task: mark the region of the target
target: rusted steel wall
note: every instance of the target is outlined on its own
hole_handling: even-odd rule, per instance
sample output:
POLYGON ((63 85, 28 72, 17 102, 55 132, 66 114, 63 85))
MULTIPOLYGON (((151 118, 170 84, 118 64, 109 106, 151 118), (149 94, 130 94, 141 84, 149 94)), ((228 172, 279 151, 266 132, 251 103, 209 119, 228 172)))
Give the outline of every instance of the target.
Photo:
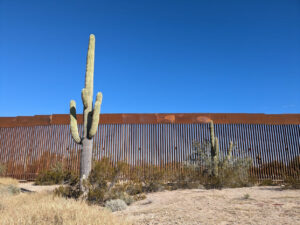
MULTIPOLYGON (((94 138, 93 159, 108 157, 114 161, 123 160, 134 166, 145 166, 149 164, 159 165, 163 170, 163 165, 172 164, 174 171, 178 166, 178 162, 184 162, 193 151, 193 143, 198 142, 202 143, 209 138, 209 126, 207 122, 212 118, 215 123, 215 133, 219 138, 221 155, 225 156, 231 139, 235 144, 233 155, 242 158, 250 157, 253 161, 253 168, 251 172, 261 179, 280 179, 283 172, 298 177, 300 149, 300 114, 286 116, 278 115, 250 114, 117 114, 113 115, 103 114, 97 133, 94 138), (293 160, 299 162, 293 164, 293 160)), ((69 132, 68 115, 53 115, 51 116, 0 118, 0 162, 7 164, 7 176, 30 180, 35 178, 38 172, 45 169, 49 169, 51 165, 58 161, 62 162, 64 167, 78 172, 80 147, 74 143, 69 132)), ((78 130, 82 130, 81 124, 78 130)))
MULTIPOLYGON (((235 113, 177 113, 173 114, 163 113, 161 114, 101 114, 100 124, 189 124, 206 123, 212 120, 217 124, 260 124, 279 125, 300 124, 300 114, 257 114, 235 113)), ((0 117, 0 127, 36 126, 57 125, 69 124, 69 115, 65 114, 56 114, 52 115, 25 116, 13 117, 0 117)), ((82 115, 77 115, 78 123, 82 123, 82 115)))

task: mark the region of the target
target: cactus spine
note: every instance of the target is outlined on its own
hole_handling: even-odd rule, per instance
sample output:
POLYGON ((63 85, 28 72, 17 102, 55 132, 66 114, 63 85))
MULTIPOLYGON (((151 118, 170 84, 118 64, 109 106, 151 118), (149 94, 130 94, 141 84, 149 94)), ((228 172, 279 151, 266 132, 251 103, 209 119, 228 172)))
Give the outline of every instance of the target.
POLYGON ((93 136, 96 134, 98 126, 100 114, 100 109, 102 101, 102 93, 98 92, 95 103, 93 109, 93 90, 94 68, 95 44, 95 37, 92 33, 89 38, 89 44, 88 49, 86 69, 85 80, 85 88, 83 88, 81 94, 82 100, 84 107, 83 114, 83 135, 84 136, 80 137, 78 131, 76 115, 76 104, 74 100, 70 100, 70 128, 73 139, 76 143, 82 146, 81 150, 80 167, 80 186, 82 191, 85 192, 83 185, 84 180, 89 176, 91 170, 92 162, 92 156, 93 136))

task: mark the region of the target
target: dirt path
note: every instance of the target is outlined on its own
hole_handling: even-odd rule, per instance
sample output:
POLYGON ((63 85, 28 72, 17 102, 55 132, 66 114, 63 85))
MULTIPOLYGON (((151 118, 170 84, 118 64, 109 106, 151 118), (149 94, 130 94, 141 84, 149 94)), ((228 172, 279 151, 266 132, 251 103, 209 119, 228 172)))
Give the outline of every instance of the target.
POLYGON ((19 188, 22 188, 29 191, 35 192, 48 191, 52 191, 61 185, 44 185, 46 186, 38 185, 34 185, 34 182, 27 182, 25 183, 20 183, 18 184, 19 188))
POLYGON ((155 224, 159 225, 190 224, 260 224, 281 225, 285 224, 292 225, 300 224, 300 190, 281 190, 280 187, 252 187, 250 188, 227 189, 219 190, 208 190, 196 189, 188 190, 166 191, 147 195, 147 199, 137 202, 130 206, 126 210, 119 212, 113 214, 127 216, 137 224, 146 225, 155 224))

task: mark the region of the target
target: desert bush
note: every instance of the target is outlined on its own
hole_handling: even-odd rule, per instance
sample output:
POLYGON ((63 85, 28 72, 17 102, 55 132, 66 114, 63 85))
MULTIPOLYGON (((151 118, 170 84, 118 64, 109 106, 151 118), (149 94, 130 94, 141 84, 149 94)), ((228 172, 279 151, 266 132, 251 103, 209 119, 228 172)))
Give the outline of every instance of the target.
POLYGON ((20 188, 16 186, 11 184, 7 185, 4 185, 0 184, 0 195, 15 195, 20 193, 20 188))
POLYGON ((276 185, 273 181, 272 179, 263 179, 265 180, 261 180, 259 183, 260 186, 275 186, 276 185))
POLYGON ((126 191, 128 194, 133 196, 136 195, 143 193, 143 186, 141 182, 130 181, 127 183, 126 190, 126 191))
POLYGON ((256 182, 255 178, 250 176, 250 169, 252 165, 251 159, 246 157, 243 159, 232 156, 232 152, 233 146, 231 146, 231 150, 229 150, 227 156, 223 157, 225 158, 218 157, 216 161, 216 157, 212 157, 211 145, 212 145, 210 141, 207 140, 201 144, 198 142, 194 143, 194 148, 193 152, 185 163, 185 167, 191 168, 197 172, 198 176, 198 181, 203 184, 207 188, 215 188, 232 187, 230 188, 238 187, 251 186, 256 182))
POLYGON ((247 193, 243 195, 242 199, 246 200, 250 198, 250 195, 247 193))
POLYGON ((124 201, 127 205, 130 205, 136 200, 126 192, 117 192, 114 197, 116 199, 120 199, 124 201))
POLYGON ((159 168, 160 167, 154 166, 147 166, 146 169, 147 170, 151 172, 145 176, 142 180, 143 184, 144 184, 142 188, 143 192, 154 192, 161 191, 165 189, 164 180, 164 171, 159 168))
POLYGON ((146 199, 146 195, 142 193, 140 194, 134 195, 133 197, 134 201, 137 201, 146 199))
POLYGON ((119 211, 126 209, 127 207, 126 203, 122 200, 121 199, 118 199, 114 200, 110 200, 105 203, 105 207, 111 210, 112 212, 119 211))
MULTIPOLYGON (((126 163, 122 162, 117 163, 113 166, 108 158, 104 158, 101 160, 93 163, 93 168, 87 180, 84 184, 87 191, 88 189, 87 198, 88 202, 99 205, 104 206, 106 202, 111 200, 120 199, 124 201, 128 205, 132 204, 133 202, 142 198, 141 194, 143 191, 143 187, 142 182, 137 181, 133 180, 122 181, 122 177, 128 172, 129 167, 126 163)), ((56 195, 65 197, 69 198, 73 198, 77 199, 81 196, 82 192, 80 192, 79 180, 76 182, 71 183, 68 185, 59 187, 55 191, 56 195)))
POLYGON ((77 183, 78 179, 78 176, 77 176, 73 173, 69 171, 64 170, 62 167, 61 163, 57 163, 49 170, 47 170, 40 173, 35 180, 35 184, 38 185, 50 185, 68 183, 77 183))
POLYGON ((300 181, 299 179, 292 176, 286 176, 284 179, 284 188, 287 189, 300 189, 300 181))
POLYGON ((77 199, 82 195, 82 191, 80 190, 80 186, 78 181, 75 185, 75 183, 72 183, 68 185, 64 186, 60 186, 54 190, 54 195, 59 197, 72 198, 77 199))

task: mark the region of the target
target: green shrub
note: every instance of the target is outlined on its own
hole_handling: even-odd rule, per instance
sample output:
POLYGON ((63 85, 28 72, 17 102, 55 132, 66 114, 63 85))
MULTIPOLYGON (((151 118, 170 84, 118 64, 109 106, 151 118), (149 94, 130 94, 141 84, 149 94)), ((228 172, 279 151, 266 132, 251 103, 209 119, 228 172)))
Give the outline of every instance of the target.
POLYGON ((71 184, 64 186, 60 186, 54 190, 54 195, 62 197, 78 199, 82 194, 82 192, 80 190, 79 182, 76 184, 71 184))
POLYGON ((125 192, 126 191, 129 195, 134 195, 132 196, 137 195, 143 193, 143 186, 141 182, 139 182, 129 181, 127 184, 125 192))
MULTIPOLYGON (((230 188, 249 186, 253 185, 256 181, 255 178, 250 176, 250 169, 252 165, 252 161, 247 157, 243 159, 237 158, 232 156, 231 153, 224 158, 219 157, 218 160, 212 160, 211 153, 211 145, 209 141, 206 141, 202 144, 196 142, 194 145, 194 149, 193 153, 189 156, 187 161, 185 162, 185 166, 197 172, 197 180, 207 188, 215 188, 232 187, 230 188), (217 174, 214 170, 218 171, 217 174)), ((191 183, 191 178, 190 180, 186 183, 191 183)))
MULTIPOLYGON (((128 205, 132 204, 133 202, 142 198, 141 194, 143 191, 143 187, 142 182, 131 180, 125 182, 121 182, 121 177, 127 173, 129 166, 122 162, 117 163, 114 167, 111 163, 108 158, 104 158, 98 162, 94 162, 93 168, 85 184, 87 191, 88 189, 87 200, 91 203, 96 204, 104 206, 106 202, 111 200, 120 199, 124 201, 128 205)), ((71 183, 64 187, 60 187, 55 190, 55 194, 69 198, 71 197, 75 198, 79 198, 82 194, 79 189, 79 181, 71 183)))
POLYGON ((62 167, 60 163, 57 163, 49 170, 41 172, 37 177, 35 180, 35 185, 50 185, 68 183, 77 183, 78 181, 78 176, 77 176, 71 172, 67 171, 65 171, 62 167))

